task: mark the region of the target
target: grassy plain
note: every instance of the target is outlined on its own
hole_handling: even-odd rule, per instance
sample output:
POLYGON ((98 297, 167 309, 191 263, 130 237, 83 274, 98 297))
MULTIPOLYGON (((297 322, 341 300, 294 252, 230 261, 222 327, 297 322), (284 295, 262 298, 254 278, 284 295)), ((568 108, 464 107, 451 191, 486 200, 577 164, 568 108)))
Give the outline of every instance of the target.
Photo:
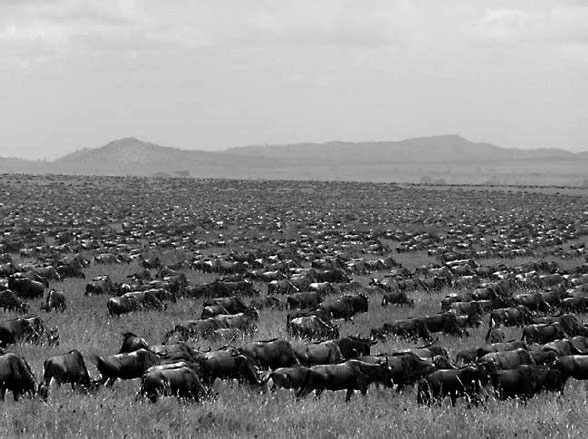
MULTIPOLYGON (((323 438, 346 437, 452 437, 565 437, 584 438, 588 432, 587 397, 585 383, 569 381, 564 396, 552 394, 539 395, 526 404, 517 401, 500 402, 491 397, 485 405, 469 409, 463 400, 453 409, 448 400, 438 406, 426 407, 417 405, 414 388, 398 394, 386 389, 371 388, 366 398, 356 395, 346 404, 343 392, 325 392, 318 401, 312 396, 297 402, 291 392, 261 393, 234 383, 216 381, 214 398, 197 404, 166 397, 155 404, 134 401, 139 380, 116 383, 113 389, 101 389, 95 394, 76 394, 67 387, 53 386, 47 404, 32 398, 14 403, 10 394, 1 405, 0 437, 302 437, 323 438)), ((57 347, 20 345, 10 348, 29 361, 38 379, 41 377, 43 361, 49 356, 75 349, 80 350, 87 360, 91 375, 96 376, 98 372, 89 360, 90 354, 108 354, 118 352, 121 332, 130 330, 144 337, 153 344, 161 342, 163 334, 180 320, 198 318, 202 301, 184 299, 170 305, 165 313, 145 312, 114 318, 107 317, 105 297, 84 297, 85 280, 68 279, 52 285, 66 292, 69 308, 64 314, 42 314, 48 325, 59 327, 61 344, 57 347)), ((396 318, 434 313, 440 309, 440 300, 449 290, 436 293, 415 292, 416 308, 380 307, 380 296, 370 296, 370 312, 356 317, 354 323, 341 323, 342 334, 369 334, 369 329, 396 318)), ((255 339, 286 337, 285 312, 263 311, 255 339)), ((483 344, 487 321, 468 338, 440 336, 440 344, 448 348, 453 357, 459 349, 483 344)), ((88 279, 97 274, 108 274, 118 282, 139 268, 134 264, 91 266, 86 273, 88 279)), ((416 345, 406 341, 393 339, 373 347, 373 352, 388 352, 416 345)), ((420 265, 427 258, 423 255, 402 254, 397 257, 405 266, 420 265)), ((190 281, 195 283, 209 281, 214 277, 187 270, 190 281)), ((220 343, 210 343, 203 340, 195 343, 198 348, 218 347, 220 343)), ((509 329, 509 338, 520 338, 520 330, 509 329)), ((571 265, 582 264, 582 259, 567 261, 571 265)), ((37 312, 39 303, 33 303, 33 310, 37 312)))

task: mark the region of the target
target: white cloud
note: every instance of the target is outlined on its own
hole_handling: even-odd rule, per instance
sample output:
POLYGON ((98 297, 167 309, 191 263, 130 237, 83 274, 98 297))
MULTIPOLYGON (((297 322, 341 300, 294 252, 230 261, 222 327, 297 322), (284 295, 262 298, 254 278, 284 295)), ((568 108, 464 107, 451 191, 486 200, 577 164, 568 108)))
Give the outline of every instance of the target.
POLYGON ((500 8, 487 10, 484 14, 475 24, 475 35, 481 44, 511 46, 523 44, 561 45, 571 43, 588 43, 588 8, 578 6, 570 2, 564 2, 546 9, 539 8, 530 10, 500 8))

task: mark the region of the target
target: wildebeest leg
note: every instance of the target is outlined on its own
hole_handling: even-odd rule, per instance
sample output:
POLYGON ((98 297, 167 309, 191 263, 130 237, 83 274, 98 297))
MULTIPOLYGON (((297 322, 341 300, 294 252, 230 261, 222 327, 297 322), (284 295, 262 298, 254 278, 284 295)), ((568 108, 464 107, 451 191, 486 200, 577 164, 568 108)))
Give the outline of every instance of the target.
POLYGON ((318 399, 319 399, 321 395, 324 390, 324 388, 317 388, 315 392, 315 398, 318 399))
POLYGON ((353 388, 348 388, 346 394, 345 402, 349 402, 354 391, 353 388))

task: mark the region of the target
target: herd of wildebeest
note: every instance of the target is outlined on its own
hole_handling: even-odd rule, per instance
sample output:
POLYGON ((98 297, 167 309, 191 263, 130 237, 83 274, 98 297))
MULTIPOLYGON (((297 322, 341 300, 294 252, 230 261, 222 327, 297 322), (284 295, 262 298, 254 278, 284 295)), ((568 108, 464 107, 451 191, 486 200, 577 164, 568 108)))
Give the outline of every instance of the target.
POLYGON ((10 389, 16 401, 21 394, 37 395, 50 403, 52 381, 71 384, 73 391, 97 392, 101 386, 115 386, 115 381, 137 379, 137 399, 155 400, 172 395, 188 399, 214 398, 215 380, 233 380, 262 392, 291 388, 297 399, 326 390, 345 390, 348 401, 356 389, 364 395, 372 384, 401 391, 415 385, 417 401, 426 405, 449 396, 453 405, 460 397, 475 405, 490 397, 528 399, 541 392, 563 392, 568 380, 588 380, 588 327, 581 320, 588 307, 588 262, 585 250, 588 233, 588 199, 586 195, 533 188, 436 187, 365 183, 167 179, 5 175, 0 180, 0 308, 20 315, 0 322, 0 398, 10 389), (66 312, 73 293, 81 300, 88 296, 103 296, 103 319, 124 319, 131 313, 151 311, 170 324, 160 340, 148 342, 138 330, 126 332, 119 352, 85 356, 77 349, 47 358, 38 380, 25 359, 10 350, 26 343, 59 345, 59 331, 46 325, 43 313, 66 312), (256 338, 261 312, 285 312, 286 336, 262 340, 256 338), (354 317, 362 313, 403 307, 404 318, 370 320, 370 332, 352 333, 354 317), (465 339, 483 331, 485 342, 454 353, 440 342, 440 335, 465 339), (201 304, 199 313, 184 321, 172 321, 167 308, 181 300, 201 304), (437 311, 425 315, 417 305, 423 296, 439 297, 437 311), (62 291, 64 278, 84 278, 84 291, 62 291), (113 278, 110 267, 127 264, 137 269, 125 278, 113 278), (414 347, 389 351, 390 340, 407 340, 414 347), (409 267, 400 263, 413 255, 429 262, 409 267), (218 340, 226 345, 207 350, 196 347, 218 340), (93 362, 99 374, 91 379, 86 362, 93 362), (91 268, 103 274, 85 278, 91 268), (516 339, 506 340, 516 326, 516 339))

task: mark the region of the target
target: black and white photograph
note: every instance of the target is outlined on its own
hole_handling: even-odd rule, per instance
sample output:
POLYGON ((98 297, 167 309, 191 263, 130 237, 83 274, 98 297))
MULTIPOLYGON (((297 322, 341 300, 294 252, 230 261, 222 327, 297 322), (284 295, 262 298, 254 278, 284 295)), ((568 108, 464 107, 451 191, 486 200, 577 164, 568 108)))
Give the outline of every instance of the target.
POLYGON ((586 438, 588 429, 588 0, 0 0, 0 438, 586 438))

